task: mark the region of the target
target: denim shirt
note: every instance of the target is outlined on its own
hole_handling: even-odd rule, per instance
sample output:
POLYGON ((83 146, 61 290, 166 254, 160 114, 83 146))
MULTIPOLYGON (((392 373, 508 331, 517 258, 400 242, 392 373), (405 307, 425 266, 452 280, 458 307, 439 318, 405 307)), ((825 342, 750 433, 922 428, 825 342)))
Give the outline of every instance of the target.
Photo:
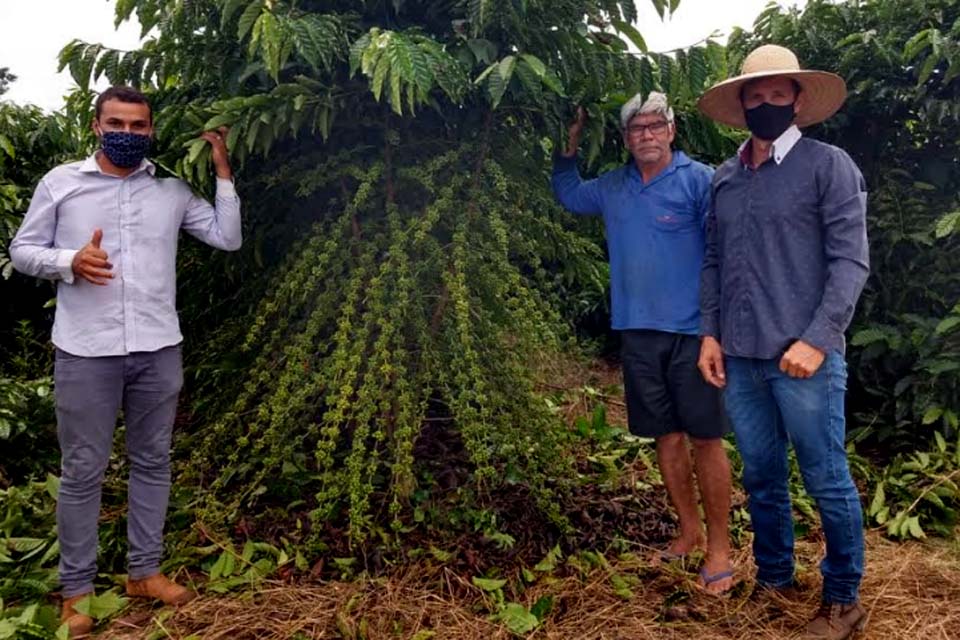
POLYGON ((158 350, 182 341, 176 309, 176 253, 180 229, 210 245, 227 251, 241 247, 240 203, 231 180, 217 179, 216 206, 193 194, 188 185, 180 179, 154 177, 154 165, 145 159, 137 170, 125 177, 104 174, 93 155, 85 160, 55 167, 41 179, 22 223, 9 248, 14 267, 24 274, 57 281, 57 303, 52 339, 57 348, 77 356, 92 357, 126 355, 133 352, 158 350), (71 264, 76 252, 89 243, 96 227, 103 231, 101 247, 108 255, 114 277, 101 286, 73 276, 71 264))
POLYGON ((718 338, 726 355, 762 359, 778 358, 795 340, 801 340, 825 352, 845 352, 844 334, 870 270, 866 229, 866 186, 860 171, 849 156, 839 148, 802 137, 776 161, 772 158, 755 169, 746 166, 739 156, 727 160, 715 173, 712 188, 712 207, 707 222, 707 246, 701 278, 701 335, 718 338))
POLYGON ((552 185, 555 194, 566 210, 583 215, 603 215, 610 265, 612 328, 616 330, 645 329, 696 335, 700 324, 698 293, 704 246, 704 222, 710 201, 711 168, 693 160, 680 151, 673 151, 671 164, 646 184, 633 161, 592 180, 581 181, 575 158, 555 157, 552 185))

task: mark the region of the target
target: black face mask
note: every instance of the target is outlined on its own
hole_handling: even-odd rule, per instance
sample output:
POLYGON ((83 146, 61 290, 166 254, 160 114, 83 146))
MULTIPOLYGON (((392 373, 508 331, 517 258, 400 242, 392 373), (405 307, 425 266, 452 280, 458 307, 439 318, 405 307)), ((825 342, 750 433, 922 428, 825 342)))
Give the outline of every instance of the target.
POLYGON ((789 104, 780 106, 764 103, 756 107, 745 110, 745 120, 750 131, 759 139, 769 141, 775 140, 789 128, 795 118, 795 104, 789 104))

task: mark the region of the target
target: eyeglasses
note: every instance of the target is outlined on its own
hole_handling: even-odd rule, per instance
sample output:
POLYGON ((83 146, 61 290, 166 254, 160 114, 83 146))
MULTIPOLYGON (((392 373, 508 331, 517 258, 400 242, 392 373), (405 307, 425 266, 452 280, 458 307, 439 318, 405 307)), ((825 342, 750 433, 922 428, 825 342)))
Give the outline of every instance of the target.
POLYGON ((648 131, 655 136, 663 135, 667 130, 669 126, 668 122, 663 121, 645 125, 637 124, 628 126, 627 133, 632 136, 643 136, 647 130, 648 131))

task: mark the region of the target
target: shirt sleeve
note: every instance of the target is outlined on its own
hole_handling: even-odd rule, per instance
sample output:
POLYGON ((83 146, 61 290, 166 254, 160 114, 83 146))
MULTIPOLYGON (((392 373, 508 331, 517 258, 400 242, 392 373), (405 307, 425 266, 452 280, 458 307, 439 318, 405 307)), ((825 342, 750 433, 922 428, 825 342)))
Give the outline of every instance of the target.
POLYGON ((233 251, 240 248, 242 241, 240 210, 240 201, 232 181, 228 179, 217 178, 216 188, 215 205, 191 193, 181 227, 188 233, 206 244, 222 250, 233 251))
POLYGON ((869 253, 866 229, 866 211, 867 195, 865 181, 855 163, 842 151, 837 149, 824 164, 820 179, 820 209, 825 257, 827 261, 827 274, 823 295, 811 322, 801 336, 801 340, 825 352, 842 349, 844 332, 851 322, 856 303, 869 275, 869 253))
POLYGON ((709 336, 720 340, 720 272, 719 261, 717 220, 713 204, 715 200, 715 189, 711 186, 704 217, 705 231, 705 248, 700 281, 700 336, 709 336))
POLYGON ((61 280, 68 284, 72 284, 74 277, 72 262, 79 248, 56 248, 54 243, 57 221, 57 203, 46 182, 42 180, 36 189, 27 212, 9 248, 10 257, 15 269, 27 275, 52 280, 61 280))
POLYGON ((697 210, 696 211, 701 228, 705 230, 709 214, 711 210, 712 194, 712 178, 714 174, 714 169, 704 166, 703 170, 698 172, 698 179, 697 210))
POLYGON ((552 187, 555 195, 564 208, 576 214, 585 215, 601 215, 603 202, 598 179, 583 181, 579 174, 576 157, 567 157, 555 155, 552 179, 552 187))

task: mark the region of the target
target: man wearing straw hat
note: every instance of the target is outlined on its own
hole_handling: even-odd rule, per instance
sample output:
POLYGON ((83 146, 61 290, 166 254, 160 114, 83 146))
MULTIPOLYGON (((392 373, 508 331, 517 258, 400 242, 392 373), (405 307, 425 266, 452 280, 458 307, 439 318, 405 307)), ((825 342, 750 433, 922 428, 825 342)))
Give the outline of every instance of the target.
POLYGON ((787 443, 793 443, 807 492, 816 500, 826 541, 826 555, 820 567, 823 577, 822 603, 802 637, 838 640, 849 637, 866 623, 858 592, 865 564, 861 504, 846 459, 844 401, 846 374, 844 333, 869 272, 866 227, 866 187, 859 169, 842 149, 801 136, 800 128, 826 120, 839 109, 847 95, 843 79, 831 73, 800 70, 796 55, 781 46, 767 45, 754 50, 744 61, 741 75, 715 85, 698 101, 702 113, 723 124, 749 129, 752 135, 736 155, 716 170, 712 187, 712 209, 707 221, 707 245, 701 281, 701 371, 708 382, 725 390, 725 403, 744 463, 744 486, 749 495, 758 586, 781 591, 794 584, 793 525, 789 492, 787 443))
POLYGON ((721 439, 727 428, 718 391, 703 380, 697 369, 699 316, 698 285, 705 243, 703 223, 710 204, 711 169, 670 148, 675 136, 674 113, 664 93, 652 92, 646 98, 639 93, 621 107, 620 122, 624 143, 633 158, 625 165, 592 180, 582 181, 578 172, 576 156, 585 116, 582 108, 570 129, 567 149, 554 160, 553 189, 560 202, 573 213, 603 216, 610 259, 612 326, 620 335, 629 430, 635 435, 656 438, 658 464, 679 521, 679 534, 668 549, 654 554, 654 563, 682 559, 707 544, 699 582, 706 591, 717 594, 729 590, 733 583, 728 532, 731 482, 728 458, 721 439), (694 481, 694 467, 703 501, 707 530, 704 537, 694 481))

